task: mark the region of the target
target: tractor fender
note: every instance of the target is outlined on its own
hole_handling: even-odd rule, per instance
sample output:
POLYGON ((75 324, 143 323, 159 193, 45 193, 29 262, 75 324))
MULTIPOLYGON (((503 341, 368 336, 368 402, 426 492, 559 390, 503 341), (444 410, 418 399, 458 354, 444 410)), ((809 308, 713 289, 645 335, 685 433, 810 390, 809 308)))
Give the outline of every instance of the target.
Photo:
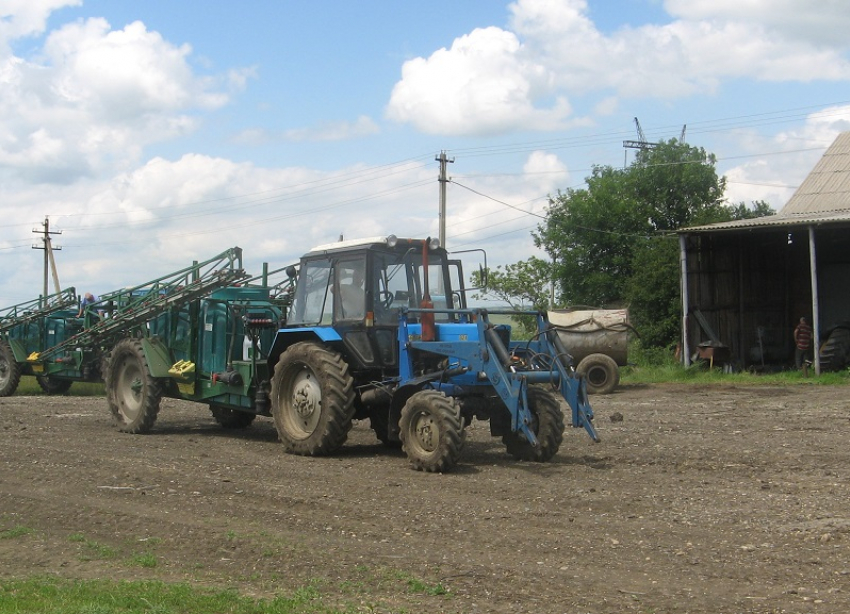
POLYGON ((167 346, 156 337, 150 337, 141 339, 142 348, 148 365, 151 376, 155 378, 170 378, 169 372, 174 362, 167 346))
POLYGON ((279 358, 281 354, 294 344, 305 341, 312 341, 322 345, 327 345, 333 347, 338 347, 342 342, 342 338, 336 330, 330 327, 307 327, 305 328, 279 329, 276 334, 271 348, 269 354, 269 362, 270 372, 273 372, 279 358))

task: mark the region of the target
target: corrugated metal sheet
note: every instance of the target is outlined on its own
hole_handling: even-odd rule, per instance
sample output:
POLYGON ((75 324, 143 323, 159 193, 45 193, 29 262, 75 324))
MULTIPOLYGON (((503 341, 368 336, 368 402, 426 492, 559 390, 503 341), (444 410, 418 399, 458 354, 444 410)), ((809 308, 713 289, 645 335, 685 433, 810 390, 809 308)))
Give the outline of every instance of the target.
POLYGON ((679 233, 692 232, 710 232, 740 229, 750 229, 801 225, 850 223, 850 132, 845 132, 840 134, 779 213, 773 216, 749 220, 742 220, 680 229, 679 233))
POLYGON ((779 213, 780 216, 819 214, 830 212, 850 212, 850 132, 845 132, 840 134, 779 213))

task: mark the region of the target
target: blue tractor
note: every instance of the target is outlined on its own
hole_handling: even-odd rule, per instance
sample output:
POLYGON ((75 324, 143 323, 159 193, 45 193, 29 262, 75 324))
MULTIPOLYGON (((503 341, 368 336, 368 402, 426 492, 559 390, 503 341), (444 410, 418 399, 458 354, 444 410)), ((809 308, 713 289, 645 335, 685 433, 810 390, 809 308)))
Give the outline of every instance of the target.
POLYGON ((288 452, 303 455, 330 454, 344 443, 354 420, 368 419, 379 440, 389 446, 402 446, 413 468, 430 472, 447 472, 458 462, 465 440, 465 429, 474 419, 489 420, 491 435, 502 438, 508 453, 520 460, 544 462, 555 456, 562 442, 564 429, 563 405, 570 408, 572 427, 584 428, 594 441, 598 441, 584 382, 574 371, 569 353, 543 313, 529 312, 537 321, 537 332, 531 340, 511 341, 511 327, 490 318, 518 312, 468 308, 461 264, 434 240, 402 239, 392 236, 358 241, 342 241, 314 248, 302 258, 299 269, 290 268, 290 275, 297 278, 287 321, 277 332, 268 354, 270 381, 270 408, 280 440, 288 452))

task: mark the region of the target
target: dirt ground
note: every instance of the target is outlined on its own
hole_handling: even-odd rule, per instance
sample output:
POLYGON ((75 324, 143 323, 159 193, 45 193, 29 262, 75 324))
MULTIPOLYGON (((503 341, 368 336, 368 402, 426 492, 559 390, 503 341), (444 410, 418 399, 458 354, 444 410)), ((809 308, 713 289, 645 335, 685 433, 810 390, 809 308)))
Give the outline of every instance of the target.
POLYGON ((15 397, 0 399, 0 579, 52 574, 64 578, 161 579, 235 590, 247 596, 318 595, 327 604, 362 612, 707 613, 850 612, 850 418, 847 387, 737 387, 667 385, 622 388, 613 395, 591 397, 602 442, 594 445, 582 430, 569 429, 554 461, 540 465, 513 461, 483 423, 473 423, 461 463, 448 475, 413 472, 400 451, 381 447, 366 423, 356 423, 345 447, 333 457, 312 458, 283 455, 271 419, 260 418, 247 431, 223 431, 204 406, 166 399, 152 434, 129 435, 116 432, 103 398, 15 397))

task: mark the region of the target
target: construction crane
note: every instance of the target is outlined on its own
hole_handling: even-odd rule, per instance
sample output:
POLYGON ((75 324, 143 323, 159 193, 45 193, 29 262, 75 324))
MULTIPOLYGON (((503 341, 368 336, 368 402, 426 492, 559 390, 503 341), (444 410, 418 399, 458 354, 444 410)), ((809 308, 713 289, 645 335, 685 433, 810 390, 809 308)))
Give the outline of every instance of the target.
POLYGON ((638 140, 623 140, 623 147, 643 150, 656 148, 658 144, 647 141, 637 117, 634 117, 638 138, 638 140))

